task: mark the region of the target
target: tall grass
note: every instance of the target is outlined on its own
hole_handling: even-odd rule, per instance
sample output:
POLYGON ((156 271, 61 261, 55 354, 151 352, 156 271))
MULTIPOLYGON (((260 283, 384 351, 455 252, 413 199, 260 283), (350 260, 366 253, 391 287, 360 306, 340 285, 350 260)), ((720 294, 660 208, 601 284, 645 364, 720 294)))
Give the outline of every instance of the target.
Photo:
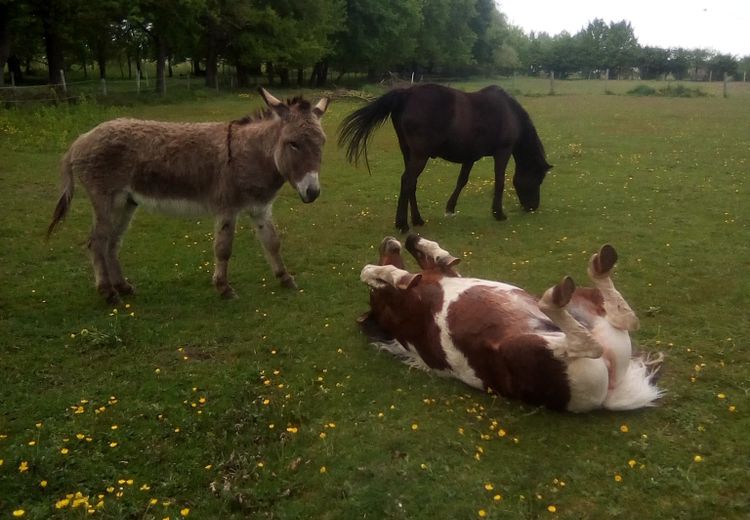
MULTIPOLYGON (((515 86, 537 126, 554 168, 543 185, 541 210, 525 215, 507 184, 505 223, 491 218, 492 164, 479 161, 451 219, 443 216, 443 206, 455 183, 458 166, 434 159, 420 178, 418 195, 427 224, 419 231, 463 259, 460 270, 467 275, 509 281, 539 293, 567 273, 584 283, 586 258, 602 243, 611 242, 621 254, 615 282, 642 319, 642 329, 633 336, 639 348, 668 354, 661 384, 668 393, 657 408, 629 413, 559 414, 473 391, 459 383, 411 370, 369 346, 353 320, 367 308, 367 290, 358 280, 360 267, 376 258, 377 243, 392 230, 402 159, 390 126, 376 133, 370 152, 372 175, 348 165, 334 143, 337 124, 360 103, 336 98, 323 121, 329 136, 322 175, 323 191, 316 204, 302 205, 286 186, 274 206, 285 258, 302 289, 296 292, 279 289, 247 224, 239 229, 229 273, 240 299, 221 302, 210 287, 212 224, 207 218, 176 219, 139 212, 123 246, 123 266, 139 293, 117 309, 105 307, 94 291, 85 246, 91 216, 85 194, 79 189, 69 218, 48 244, 42 238, 57 196, 57 161, 69 142, 98 122, 121 115, 168 120, 231 120, 249 112, 260 102, 255 95, 213 97, 182 104, 124 107, 93 105, 0 111, 0 237, 0 370, 5 380, 0 389, 0 516, 23 510, 27 518, 95 516, 106 518, 363 518, 636 518, 744 518, 750 498, 746 484, 749 417, 747 354, 750 243, 747 169, 750 116, 747 94, 687 99, 604 95, 602 82, 556 82, 556 96, 545 96, 542 79, 515 86)), ((634 85, 610 80, 608 88, 623 94, 634 85)), ((474 90, 483 82, 460 84, 474 90)))

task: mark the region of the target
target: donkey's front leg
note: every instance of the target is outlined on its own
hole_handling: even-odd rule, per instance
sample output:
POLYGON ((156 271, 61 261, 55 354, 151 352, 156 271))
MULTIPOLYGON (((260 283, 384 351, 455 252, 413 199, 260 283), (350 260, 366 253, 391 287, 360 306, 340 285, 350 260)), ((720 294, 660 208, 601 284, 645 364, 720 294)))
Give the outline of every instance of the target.
POLYGON ((272 205, 270 204, 264 206, 255 208, 251 208, 250 213, 257 235, 263 247, 264 254, 276 278, 280 280, 281 285, 286 288, 295 289, 297 288, 294 278, 287 270, 281 257, 280 252, 281 243, 271 216, 272 205))
POLYGON ((229 299, 236 297, 236 293, 229 284, 227 274, 229 257, 231 257, 233 241, 236 223, 236 214, 221 215, 216 218, 215 225, 214 250, 215 260, 215 267, 213 277, 213 283, 222 298, 229 299))

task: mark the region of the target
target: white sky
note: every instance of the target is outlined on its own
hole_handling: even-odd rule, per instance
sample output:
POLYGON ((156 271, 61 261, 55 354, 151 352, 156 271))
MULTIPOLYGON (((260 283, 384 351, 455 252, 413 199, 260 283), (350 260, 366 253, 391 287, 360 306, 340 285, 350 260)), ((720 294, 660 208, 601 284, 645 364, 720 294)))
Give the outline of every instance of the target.
POLYGON ((510 23, 521 27, 527 34, 531 31, 548 33, 554 35, 566 30, 573 35, 595 18, 600 18, 607 22, 629 20, 640 44, 662 47, 706 48, 740 57, 750 55, 750 0, 524 0, 496 0, 500 10, 507 16, 510 23))

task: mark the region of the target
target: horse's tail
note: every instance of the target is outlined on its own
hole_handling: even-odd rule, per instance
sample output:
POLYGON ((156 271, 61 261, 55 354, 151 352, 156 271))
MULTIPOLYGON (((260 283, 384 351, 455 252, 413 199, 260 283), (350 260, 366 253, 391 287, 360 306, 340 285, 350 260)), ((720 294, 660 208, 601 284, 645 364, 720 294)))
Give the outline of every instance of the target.
POLYGON ((49 226, 47 232, 47 239, 59 223, 66 215, 69 209, 74 193, 74 179, 70 157, 70 151, 66 152, 61 161, 61 177, 62 185, 61 194, 59 198, 53 214, 52 221, 49 226))
POLYGON ((403 102, 408 95, 408 89, 394 89, 347 116, 341 123, 338 142, 339 146, 346 146, 346 155, 349 162, 356 165, 363 154, 369 171, 369 164, 367 160, 367 145, 372 135, 373 131, 383 124, 393 113, 401 109, 403 102))
POLYGON ((544 147, 533 124, 529 115, 526 111, 515 99, 511 98, 511 105, 519 120, 521 131, 520 137, 513 150, 513 155, 516 163, 521 165, 525 169, 540 170, 545 173, 553 167, 547 162, 544 147))

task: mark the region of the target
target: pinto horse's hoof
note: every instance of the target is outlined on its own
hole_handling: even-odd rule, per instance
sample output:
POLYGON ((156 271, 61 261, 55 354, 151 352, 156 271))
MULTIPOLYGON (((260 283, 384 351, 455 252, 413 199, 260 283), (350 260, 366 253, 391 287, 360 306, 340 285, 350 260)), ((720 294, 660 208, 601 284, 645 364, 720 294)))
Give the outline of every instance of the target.
POLYGON ((554 286, 552 293, 552 303, 561 309, 567 306, 570 301, 575 290, 575 284, 573 280, 570 276, 565 276, 560 283, 554 286))
POLYGON ((599 252, 592 257, 591 262, 591 269, 596 276, 607 276, 618 260, 618 256, 616 251, 613 246, 606 244, 600 248, 599 252))

